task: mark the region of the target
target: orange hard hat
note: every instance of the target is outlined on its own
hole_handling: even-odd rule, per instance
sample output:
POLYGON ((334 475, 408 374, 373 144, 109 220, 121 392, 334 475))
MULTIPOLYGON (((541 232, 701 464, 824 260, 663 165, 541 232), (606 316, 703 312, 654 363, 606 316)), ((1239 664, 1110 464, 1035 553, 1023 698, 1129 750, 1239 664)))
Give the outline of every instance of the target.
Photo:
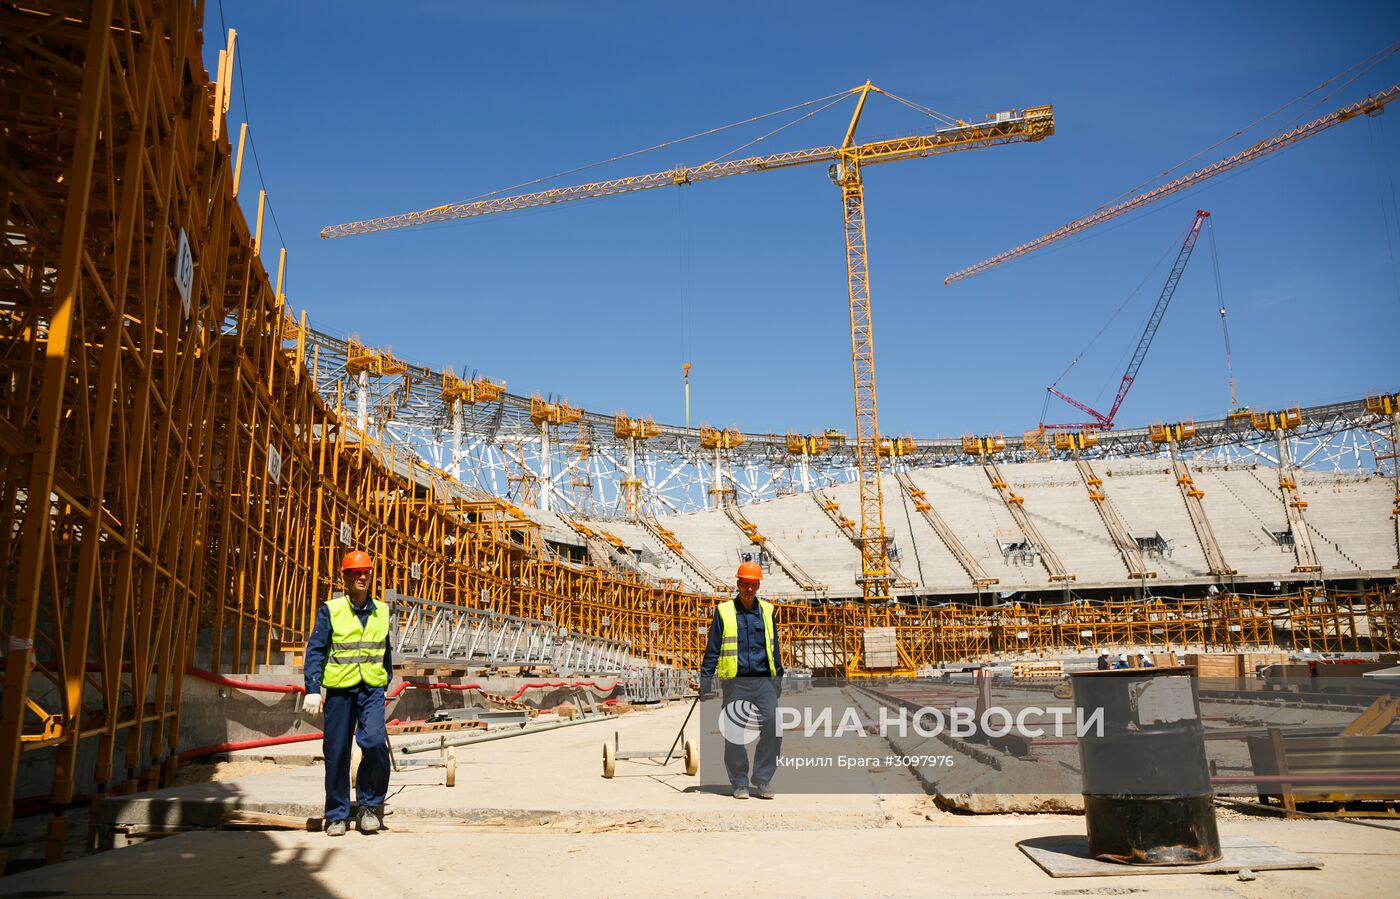
POLYGON ((373 560, 369 554, 360 550, 352 550, 343 556, 340 567, 342 572, 362 570, 369 570, 373 568, 373 560))
POLYGON ((736 577, 741 580, 747 580, 757 582, 762 580, 762 569, 758 563, 751 561, 745 561, 740 564, 737 571, 736 577))

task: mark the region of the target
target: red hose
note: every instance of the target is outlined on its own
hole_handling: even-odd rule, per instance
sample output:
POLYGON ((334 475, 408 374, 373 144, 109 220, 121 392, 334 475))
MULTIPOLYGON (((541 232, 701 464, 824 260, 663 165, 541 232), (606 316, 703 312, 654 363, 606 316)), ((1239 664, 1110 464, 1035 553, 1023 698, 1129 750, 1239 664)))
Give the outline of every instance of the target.
POLYGON ((284 685, 251 683, 234 679, 192 667, 187 667, 184 672, 189 675, 220 685, 257 692, 270 692, 287 694, 306 693, 304 686, 288 684, 284 685))
POLYGON ((602 692, 610 692, 617 687, 620 680, 605 688, 592 681, 554 682, 528 683, 523 685, 513 694, 508 698, 512 700, 518 699, 526 690, 536 688, 550 688, 587 686, 592 687, 602 692))
POLYGON ((185 751, 178 755, 179 762, 183 763, 192 759, 214 754, 244 749, 252 749, 314 740, 323 738, 323 732, 318 731, 306 733, 236 742, 223 742, 185 751))

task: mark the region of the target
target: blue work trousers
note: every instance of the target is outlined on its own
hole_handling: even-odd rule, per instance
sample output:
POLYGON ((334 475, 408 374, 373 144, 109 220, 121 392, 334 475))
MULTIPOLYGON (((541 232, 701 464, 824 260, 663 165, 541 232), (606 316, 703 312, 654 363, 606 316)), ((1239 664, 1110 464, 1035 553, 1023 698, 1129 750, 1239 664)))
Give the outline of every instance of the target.
MULTIPOLYGON (((769 784, 776 771, 781 739, 777 731, 777 706, 778 692, 775 679, 764 677, 740 677, 720 680, 723 701, 726 705, 737 700, 752 703, 758 718, 758 735, 755 746, 751 781, 756 784, 769 784)), ((750 781, 750 764, 746 744, 725 741, 724 761, 731 785, 735 787, 748 786, 750 781)))
POLYGON ((390 763, 384 712, 385 690, 362 683, 353 687, 325 690, 323 755, 325 760, 325 822, 348 820, 350 811, 350 763, 352 738, 359 746, 363 755, 356 777, 356 797, 359 807, 378 807, 384 805, 389 781, 390 763))

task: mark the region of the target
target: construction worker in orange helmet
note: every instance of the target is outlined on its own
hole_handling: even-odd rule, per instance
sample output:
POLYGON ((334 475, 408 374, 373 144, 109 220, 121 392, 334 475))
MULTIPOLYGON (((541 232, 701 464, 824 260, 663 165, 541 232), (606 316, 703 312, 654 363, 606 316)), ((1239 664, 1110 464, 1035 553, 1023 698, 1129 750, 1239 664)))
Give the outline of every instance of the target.
POLYGON ((312 716, 325 712, 323 744, 326 801, 323 828, 328 836, 343 836, 349 828, 351 740, 359 744, 363 756, 355 778, 359 831, 369 835, 383 828, 383 809, 389 781, 390 759, 384 719, 385 688, 393 676, 388 605, 370 594, 374 563, 370 554, 356 549, 343 555, 340 565, 343 589, 317 609, 314 626, 307 644, 304 668, 306 695, 302 708, 312 716))
POLYGON ((762 799, 774 799, 771 780, 776 771, 781 739, 777 731, 777 706, 784 672, 776 628, 773 603, 757 598, 763 571, 759 563, 746 558, 736 571, 737 594, 734 599, 718 604, 711 622, 699 676, 702 698, 713 698, 717 681, 725 709, 733 702, 744 703, 734 708, 754 709, 759 733, 751 773, 746 745, 726 739, 724 759, 734 798, 747 800, 752 794, 762 799))

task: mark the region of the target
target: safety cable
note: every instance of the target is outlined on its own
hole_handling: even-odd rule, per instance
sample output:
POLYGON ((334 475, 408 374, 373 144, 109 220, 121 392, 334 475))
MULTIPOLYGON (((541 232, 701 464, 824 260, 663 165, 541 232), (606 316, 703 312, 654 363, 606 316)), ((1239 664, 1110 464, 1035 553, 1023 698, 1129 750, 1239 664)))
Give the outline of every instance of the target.
POLYGON ((964 126, 970 124, 960 119, 949 116, 933 109, 893 94, 887 91, 882 90, 879 92, 892 100, 924 114, 949 126, 964 126))
POLYGON ((1391 265, 1391 273, 1396 289, 1396 298, 1400 303, 1400 266, 1397 262, 1395 247, 1395 239, 1392 235, 1392 221, 1395 226, 1395 235, 1400 237, 1400 207, 1397 203, 1394 182, 1389 166, 1385 165, 1385 144, 1384 123, 1378 116, 1372 119, 1370 134, 1374 163, 1376 168, 1378 185, 1378 194, 1385 231, 1386 243, 1391 265), (1391 203, 1388 211, 1386 207, 1386 189, 1387 184, 1391 203))
POLYGON ((1207 227, 1214 274, 1218 308, 1224 342, 1229 398, 1232 408, 1236 401, 1235 381, 1233 375, 1232 356, 1226 317, 1226 306, 1223 297, 1223 282, 1221 274, 1212 218, 1207 219, 1207 227))
POLYGON ((712 165, 740 151, 757 144, 776 134, 829 108, 845 99, 850 94, 844 94, 831 100, 820 107, 802 115, 752 140, 738 146, 696 167, 701 168, 712 165))
MULTIPOLYGON (((1052 383, 1052 387, 1057 386, 1069 373, 1123 312, 1162 265, 1174 248, 1179 248, 1182 239, 1178 237, 1167 248, 1138 284, 1130 293, 1094 336, 1080 351, 1060 375, 1052 383)), ((1047 391, 1047 406, 1049 395, 1047 391)), ((1101 395, 1104 388, 1100 388, 1101 395)))
POLYGON ((926 584, 925 576, 922 567, 921 557, 918 548, 918 541, 914 539, 913 534, 912 517, 909 511, 909 502, 907 492, 898 480, 899 473, 895 472, 896 480, 904 509, 910 542, 913 548, 917 567, 919 574, 919 582, 921 586, 926 584))
POLYGON ((606 159, 564 170, 557 173, 504 187, 460 201, 464 203, 480 201, 510 191, 514 191, 654 151, 669 147, 792 111, 830 100, 845 98, 851 91, 842 91, 837 93, 807 101, 686 136, 610 157, 606 159))

